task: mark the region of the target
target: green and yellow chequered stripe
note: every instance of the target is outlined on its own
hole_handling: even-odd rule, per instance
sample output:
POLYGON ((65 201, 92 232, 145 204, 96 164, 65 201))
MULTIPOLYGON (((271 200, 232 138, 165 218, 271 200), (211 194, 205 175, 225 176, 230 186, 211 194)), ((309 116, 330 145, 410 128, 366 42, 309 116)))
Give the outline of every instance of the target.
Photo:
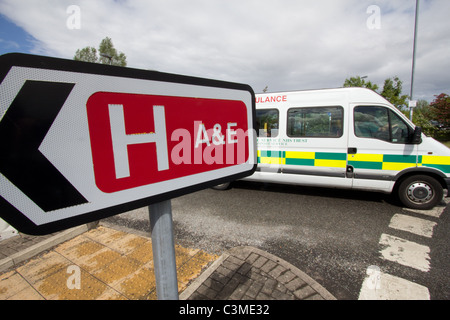
MULTIPOLYGON (((450 173, 450 157, 442 156, 430 156, 400 155, 378 154, 353 154, 348 156, 348 165, 352 166, 356 169, 362 169, 383 170, 400 171, 407 168, 419 166, 429 167, 438 169, 445 173, 450 173)), ((347 153, 341 153, 315 152, 258 150, 258 163, 265 164, 292 165, 323 167, 346 168, 347 164, 347 153)))
POLYGON ((346 161, 347 153, 337 153, 315 152, 286 151, 268 151, 258 150, 258 163, 267 164, 300 165, 305 166, 328 167, 333 167, 346 168, 346 161))
POLYGON ((445 173, 450 173, 450 157, 442 156, 419 156, 419 166, 433 167, 442 171, 445 173))
POLYGON ((355 154, 353 155, 349 155, 348 161, 348 165, 352 166, 356 169, 363 169, 386 170, 390 170, 397 171, 416 166, 417 156, 411 155, 394 155, 372 154, 355 154))
POLYGON ((356 169, 365 169, 386 170, 399 171, 407 168, 419 166, 430 167, 438 169, 446 173, 450 173, 450 157, 442 156, 426 156, 404 155, 371 154, 357 154, 353 155, 349 155, 348 161, 348 165, 352 166, 356 169))

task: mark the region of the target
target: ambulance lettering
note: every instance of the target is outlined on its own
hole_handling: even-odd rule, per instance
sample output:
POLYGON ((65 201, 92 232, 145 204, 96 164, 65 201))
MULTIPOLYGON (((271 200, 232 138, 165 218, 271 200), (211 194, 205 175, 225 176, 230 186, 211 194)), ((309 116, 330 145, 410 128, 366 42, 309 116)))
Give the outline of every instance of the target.
POLYGON ((287 102, 287 95, 280 95, 276 96, 258 97, 256 99, 256 103, 268 103, 273 102, 271 103, 278 102, 287 102))

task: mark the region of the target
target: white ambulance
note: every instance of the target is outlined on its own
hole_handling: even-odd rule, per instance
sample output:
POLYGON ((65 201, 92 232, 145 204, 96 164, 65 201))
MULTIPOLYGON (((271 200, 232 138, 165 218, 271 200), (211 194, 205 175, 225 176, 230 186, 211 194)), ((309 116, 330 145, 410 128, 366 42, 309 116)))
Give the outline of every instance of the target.
MULTIPOLYGON (((406 207, 418 209, 430 209, 443 200, 443 189, 449 190, 450 182, 450 149, 433 139, 422 134, 420 128, 416 126, 383 97, 371 90, 363 88, 340 88, 336 89, 256 94, 256 104, 257 154, 258 164, 256 172, 243 180, 289 184, 367 190, 388 193, 395 192, 406 207)), ((224 184, 217 187, 223 188, 228 186, 224 184)))

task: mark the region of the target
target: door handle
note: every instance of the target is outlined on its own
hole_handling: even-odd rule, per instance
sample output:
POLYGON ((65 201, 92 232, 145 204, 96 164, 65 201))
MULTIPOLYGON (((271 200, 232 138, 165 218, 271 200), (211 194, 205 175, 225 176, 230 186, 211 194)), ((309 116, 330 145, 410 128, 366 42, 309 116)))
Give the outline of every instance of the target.
POLYGON ((356 154, 357 152, 357 148, 351 147, 349 147, 348 150, 348 154, 356 154))

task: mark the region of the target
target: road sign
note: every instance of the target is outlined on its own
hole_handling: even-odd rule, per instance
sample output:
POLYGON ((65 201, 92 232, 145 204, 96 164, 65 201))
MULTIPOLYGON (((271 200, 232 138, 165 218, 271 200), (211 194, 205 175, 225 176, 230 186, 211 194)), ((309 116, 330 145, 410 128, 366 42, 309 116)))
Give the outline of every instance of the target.
POLYGON ((0 217, 21 231, 32 234, 49 233, 189 193, 227 181, 250 175, 256 169, 256 137, 253 131, 255 107, 254 91, 246 85, 192 77, 23 54, 8 54, 0 57, 0 217))

